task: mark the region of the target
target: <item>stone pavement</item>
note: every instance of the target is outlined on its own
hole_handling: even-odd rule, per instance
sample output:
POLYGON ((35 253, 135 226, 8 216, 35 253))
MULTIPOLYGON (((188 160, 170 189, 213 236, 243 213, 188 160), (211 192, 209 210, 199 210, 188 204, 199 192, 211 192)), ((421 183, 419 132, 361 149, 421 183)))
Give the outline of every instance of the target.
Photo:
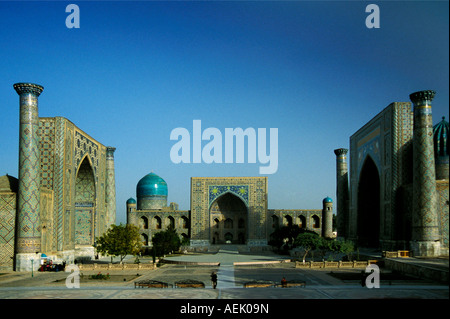
MULTIPOLYGON (((227 247, 215 254, 190 254, 166 259, 181 262, 195 262, 220 263, 220 265, 174 265, 166 264, 155 270, 138 270, 112 270, 108 272, 117 280, 111 281, 83 280, 80 284, 80 288, 67 288, 64 283, 69 273, 35 273, 32 279, 30 273, 0 272, 0 299, 178 299, 182 300, 203 299, 347 299, 449 299, 449 287, 435 282, 420 279, 408 280, 402 279, 391 281, 384 281, 382 276, 380 288, 371 288, 361 287, 359 280, 343 280, 330 275, 330 271, 359 273, 361 269, 342 270, 304 269, 295 268, 295 264, 287 262, 273 263, 275 261, 283 261, 287 257, 268 253, 263 255, 251 254, 239 254, 235 247, 227 247), (173 285, 178 280, 192 279, 202 281, 206 284, 206 289, 196 288, 134 288, 134 281, 146 279, 162 281, 173 285), (242 288, 245 282, 257 280, 268 280, 278 283, 283 276, 288 280, 302 280, 306 282, 306 288, 242 288), (218 289, 212 289, 210 281, 211 271, 218 271, 218 289), (233 265, 234 262, 262 262, 266 264, 233 265)), ((98 271, 82 271, 85 276, 98 273, 98 271)))

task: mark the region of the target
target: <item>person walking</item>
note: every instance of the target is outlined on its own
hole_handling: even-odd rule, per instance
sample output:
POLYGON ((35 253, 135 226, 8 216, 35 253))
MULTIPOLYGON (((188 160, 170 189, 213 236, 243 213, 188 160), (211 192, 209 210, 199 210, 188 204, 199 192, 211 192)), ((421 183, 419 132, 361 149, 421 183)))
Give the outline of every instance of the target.
POLYGON ((212 285, 213 289, 216 289, 217 283, 217 274, 214 272, 212 272, 211 277, 212 285))

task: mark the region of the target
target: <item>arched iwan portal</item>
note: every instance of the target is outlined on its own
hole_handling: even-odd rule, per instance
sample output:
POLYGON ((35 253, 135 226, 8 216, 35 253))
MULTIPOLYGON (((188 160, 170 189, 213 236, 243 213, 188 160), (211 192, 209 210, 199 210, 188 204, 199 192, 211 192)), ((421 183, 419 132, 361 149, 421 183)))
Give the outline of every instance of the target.
POLYGON ((75 245, 93 245, 94 235, 95 205, 96 197, 94 173, 87 157, 85 157, 80 166, 77 175, 75 185, 75 245))
POLYGON ((361 170, 358 187, 358 198, 357 203, 358 207, 357 214, 357 228, 358 242, 360 246, 379 248, 380 230, 380 179, 378 170, 373 160, 368 156, 365 161, 361 170))
POLYGON ((237 244, 245 244, 247 237, 248 220, 247 215, 247 207, 241 199, 231 193, 226 193, 215 200, 210 207, 210 236, 212 244, 224 244, 228 243, 237 244))

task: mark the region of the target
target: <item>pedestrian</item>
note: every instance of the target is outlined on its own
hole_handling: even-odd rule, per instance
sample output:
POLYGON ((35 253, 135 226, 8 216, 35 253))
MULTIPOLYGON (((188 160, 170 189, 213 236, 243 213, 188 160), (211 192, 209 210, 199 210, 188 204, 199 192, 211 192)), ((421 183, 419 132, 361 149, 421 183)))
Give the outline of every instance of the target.
POLYGON ((281 286, 284 288, 288 287, 287 286, 287 281, 284 276, 281 281, 281 286))
POLYGON ((213 273, 212 271, 211 278, 213 289, 216 289, 217 283, 217 275, 214 271, 213 273))

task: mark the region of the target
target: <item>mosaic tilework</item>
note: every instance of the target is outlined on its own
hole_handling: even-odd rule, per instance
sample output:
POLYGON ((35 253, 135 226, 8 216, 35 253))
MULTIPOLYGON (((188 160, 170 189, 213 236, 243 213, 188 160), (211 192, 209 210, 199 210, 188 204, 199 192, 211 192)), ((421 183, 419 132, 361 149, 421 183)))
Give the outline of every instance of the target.
POLYGON ((211 241, 210 234, 210 204, 221 195, 230 192, 240 197, 246 204, 248 212, 247 220, 248 224, 247 239, 247 244, 267 244, 266 216, 267 210, 267 177, 193 177, 191 180, 191 241, 198 241, 204 243, 211 241))
POLYGON ((77 175, 75 186, 75 244, 83 244, 81 245, 93 244, 93 231, 94 221, 95 193, 95 183, 93 171, 87 157, 86 156, 79 168, 77 175))
POLYGON ((358 185, 361 168, 367 156, 371 157, 377 165, 380 181, 380 241, 389 241, 396 238, 396 228, 400 227, 396 211, 396 201, 398 189, 410 179, 412 174, 410 162, 412 162, 412 126, 413 120, 410 103, 402 102, 396 102, 391 104, 378 114, 351 137, 350 154, 350 193, 350 202, 348 218, 345 224, 346 237, 356 238, 358 231, 357 227, 358 209, 357 203, 358 199, 358 185))
POLYGON ((53 219, 55 224, 53 228, 53 238, 55 239, 53 242, 53 251, 59 251, 63 250, 63 232, 64 210, 64 194, 63 190, 64 180, 64 144, 65 120, 61 117, 56 117, 54 127, 55 127, 54 160, 53 169, 54 167, 53 178, 54 202, 54 215, 53 219))
POLYGON ((215 199, 216 199, 225 193, 229 192, 232 193, 242 199, 247 206, 248 206, 248 185, 229 185, 225 186, 219 185, 210 185, 209 188, 209 207, 213 203, 215 199))
POLYGON ((424 97, 420 96, 411 97, 414 104, 413 158, 413 165, 414 172, 413 183, 413 204, 413 240, 428 241, 433 241, 439 239, 437 209, 436 205, 437 201, 435 174, 435 166, 433 136, 433 130, 431 110, 431 98, 428 104, 421 99, 424 97))
POLYGON ((93 227, 92 222, 93 219, 92 214, 92 210, 88 209, 83 209, 77 208, 75 211, 75 244, 86 245, 93 245, 92 238, 92 231, 93 227))
POLYGON ((444 247, 449 248, 449 184, 448 180, 446 181, 440 180, 442 181, 437 181, 437 190, 439 197, 439 215, 441 230, 440 228, 441 238, 441 245, 444 247))
POLYGON ((13 262, 12 258, 14 255, 14 241, 15 229, 16 207, 16 193, 7 193, 5 194, 0 194, 0 270, 13 270, 13 262))
POLYGON ((49 189, 53 189, 54 156, 55 131, 54 128, 54 118, 40 118, 39 123, 39 128, 38 133, 39 139, 40 161, 40 178, 41 186, 49 189))
POLYGON ((41 244, 41 251, 45 253, 52 252, 54 247, 53 243, 54 239, 53 232, 53 191, 45 188, 40 188, 40 212, 41 244))
POLYGON ((116 149, 112 147, 107 147, 106 162, 106 188, 105 199, 107 207, 106 206, 107 212, 107 224, 110 225, 115 223, 116 209, 115 179, 114 158, 114 152, 116 149))
POLYGON ((100 152, 98 143, 94 142, 91 138, 85 135, 79 130, 75 130, 75 155, 74 153, 75 164, 77 168, 86 154, 89 154, 96 179, 98 182, 98 178, 97 171, 99 166, 99 162, 100 152))
POLYGON ((19 176, 18 213, 17 240, 16 245, 18 253, 26 253, 40 251, 40 230, 39 211, 40 201, 39 194, 40 180, 39 169, 40 165, 38 127, 39 129, 38 108, 38 94, 28 93, 22 93, 18 91, 20 95, 20 108, 19 163, 19 176))

